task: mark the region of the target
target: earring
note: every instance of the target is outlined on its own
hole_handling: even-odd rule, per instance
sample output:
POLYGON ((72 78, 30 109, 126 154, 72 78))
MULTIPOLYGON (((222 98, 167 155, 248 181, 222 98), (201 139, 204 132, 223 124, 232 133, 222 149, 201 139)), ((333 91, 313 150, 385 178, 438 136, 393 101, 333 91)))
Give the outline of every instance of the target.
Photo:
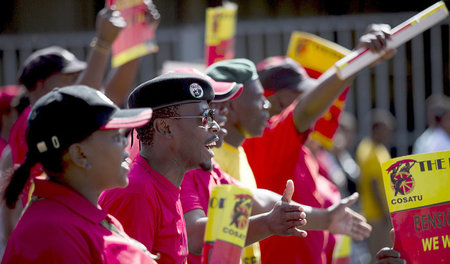
POLYGON ((90 170, 91 168, 91 166, 89 162, 86 162, 85 167, 86 170, 90 170))

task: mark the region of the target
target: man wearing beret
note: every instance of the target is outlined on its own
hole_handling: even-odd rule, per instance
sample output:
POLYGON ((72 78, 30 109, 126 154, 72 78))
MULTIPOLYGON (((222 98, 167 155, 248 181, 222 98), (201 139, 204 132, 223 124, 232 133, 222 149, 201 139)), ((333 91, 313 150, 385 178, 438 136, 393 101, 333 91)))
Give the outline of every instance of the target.
MULTIPOLYGON (((336 203, 325 203, 315 189, 298 182, 304 172, 311 169, 304 163, 299 163, 302 147, 308 136, 306 132, 317 118, 321 116, 348 84, 350 80, 339 80, 333 68, 323 74, 308 97, 300 97, 296 99, 310 102, 305 104, 290 105, 284 112, 271 118, 268 123, 262 116, 268 115, 268 111, 264 107, 267 103, 263 95, 263 89, 257 75, 255 65, 249 60, 230 60, 213 64, 205 72, 217 81, 236 81, 244 84, 244 90, 242 96, 233 102, 227 103, 229 110, 229 120, 226 125, 229 134, 225 139, 225 145, 216 154, 216 159, 224 170, 230 172, 231 176, 243 178, 253 178, 252 172, 255 173, 257 183, 268 182, 272 184, 257 186, 261 188, 267 188, 276 192, 280 192, 286 179, 293 179, 297 190, 292 197, 294 201, 305 203, 312 206, 304 206, 309 223, 304 228, 311 230, 327 230, 333 233, 346 234, 356 239, 360 240, 368 236, 371 228, 363 217, 347 207, 357 200, 358 195, 353 195, 336 203), (309 204, 300 198, 309 195, 316 196, 317 202, 309 204), (242 149, 243 141, 247 139, 245 154, 242 149), (266 113, 252 114, 258 111, 266 113), (321 99, 314 99, 320 95, 321 99), (247 161, 246 154, 250 157, 247 161)), ((328 232, 311 231, 307 238, 287 237, 289 238, 272 237, 262 242, 262 263, 326 263, 331 261, 330 250, 327 239, 328 232), (277 241, 268 247, 266 241, 277 241), (308 237, 316 238, 307 243, 308 237)), ((365 38, 367 46, 372 47, 375 43, 384 47, 386 34, 379 31, 365 38)), ((275 108, 281 108, 278 104, 275 108)))
MULTIPOLYGON (((212 160, 213 169, 207 170, 205 168, 192 170, 185 174, 181 186, 180 199, 182 204, 187 231, 189 250, 188 263, 193 264, 201 263, 201 257, 205 228, 207 220, 208 207, 210 195, 214 187, 225 184, 231 184, 242 186, 240 182, 234 179, 221 169, 217 162, 212 160)), ((307 235, 304 231, 293 227, 299 227, 305 224, 305 214, 302 207, 298 204, 290 202, 293 191, 293 183, 290 181, 286 186, 283 196, 266 190, 256 189, 251 189, 253 195, 252 214, 249 220, 249 226, 246 239, 246 244, 259 245, 254 241, 259 241, 265 238, 273 235, 290 236, 298 236, 303 237, 307 235)), ((226 121, 226 114, 228 110, 221 103, 237 97, 242 89, 242 85, 239 84, 240 90, 227 92, 221 96, 217 94, 210 105, 215 111, 215 119, 221 127, 226 121)), ((254 254, 253 246, 244 248, 242 259, 242 263, 260 263, 260 256, 254 254)), ((209 80, 213 86, 215 91, 217 86, 224 86, 237 83, 219 82, 215 81, 205 74, 196 72, 209 80)), ((219 138, 214 147, 218 148, 222 145, 224 136, 227 134, 226 129, 221 128, 218 134, 219 138)), ((183 71, 187 69, 177 69, 183 71)))

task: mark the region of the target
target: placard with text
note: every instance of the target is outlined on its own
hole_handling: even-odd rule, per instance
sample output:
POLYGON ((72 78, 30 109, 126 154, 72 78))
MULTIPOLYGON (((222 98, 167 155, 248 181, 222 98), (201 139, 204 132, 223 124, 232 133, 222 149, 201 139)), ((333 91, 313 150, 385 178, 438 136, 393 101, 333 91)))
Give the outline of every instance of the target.
POLYGON ((439 152, 399 157, 388 161, 382 164, 383 176, 386 196, 395 233, 394 247, 408 263, 450 263, 450 151, 439 152))
POLYGON ((205 65, 208 66, 214 63, 222 60, 233 59, 235 55, 235 35, 237 16, 237 4, 230 2, 225 2, 222 6, 216 7, 210 7, 206 9, 205 38, 205 65))

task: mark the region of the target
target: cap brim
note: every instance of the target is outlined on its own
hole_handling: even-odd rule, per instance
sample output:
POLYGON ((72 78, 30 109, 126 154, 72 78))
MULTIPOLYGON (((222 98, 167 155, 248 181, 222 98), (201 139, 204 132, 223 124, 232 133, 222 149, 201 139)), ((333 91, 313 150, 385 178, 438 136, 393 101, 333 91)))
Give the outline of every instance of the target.
POLYGON ((63 73, 73 73, 82 71, 86 69, 87 65, 87 63, 79 60, 73 60, 68 64, 60 71, 63 73))
POLYGON ((232 83, 226 82, 219 82, 215 81, 212 85, 215 93, 215 98, 214 96, 213 102, 222 102, 232 100, 238 97, 241 93, 243 89, 243 85, 233 82, 232 83))
POLYGON ((152 108, 136 108, 134 109, 121 109, 116 111, 112 116, 111 120, 100 128, 102 130, 116 129, 125 128, 135 128, 140 127, 148 123, 151 118, 152 114, 152 108))

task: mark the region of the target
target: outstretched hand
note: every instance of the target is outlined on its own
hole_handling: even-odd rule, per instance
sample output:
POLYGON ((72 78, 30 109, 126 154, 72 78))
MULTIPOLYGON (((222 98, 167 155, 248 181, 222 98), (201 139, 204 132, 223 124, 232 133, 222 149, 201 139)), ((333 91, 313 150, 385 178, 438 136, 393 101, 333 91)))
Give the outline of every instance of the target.
POLYGON ((268 214, 267 222, 270 232, 274 235, 307 237, 307 232, 297 228, 306 224, 306 215, 303 208, 301 206, 290 203, 294 192, 294 185, 292 180, 287 180, 286 188, 282 197, 281 200, 276 203, 273 208, 268 214))
POLYGON ((350 196, 343 199, 337 204, 331 206, 327 209, 330 213, 330 222, 328 230, 333 233, 338 234, 342 234, 347 235, 358 241, 360 241, 368 237, 369 237, 372 227, 368 224, 366 219, 361 215, 349 208, 353 204, 358 200, 359 194, 355 193, 350 196))

